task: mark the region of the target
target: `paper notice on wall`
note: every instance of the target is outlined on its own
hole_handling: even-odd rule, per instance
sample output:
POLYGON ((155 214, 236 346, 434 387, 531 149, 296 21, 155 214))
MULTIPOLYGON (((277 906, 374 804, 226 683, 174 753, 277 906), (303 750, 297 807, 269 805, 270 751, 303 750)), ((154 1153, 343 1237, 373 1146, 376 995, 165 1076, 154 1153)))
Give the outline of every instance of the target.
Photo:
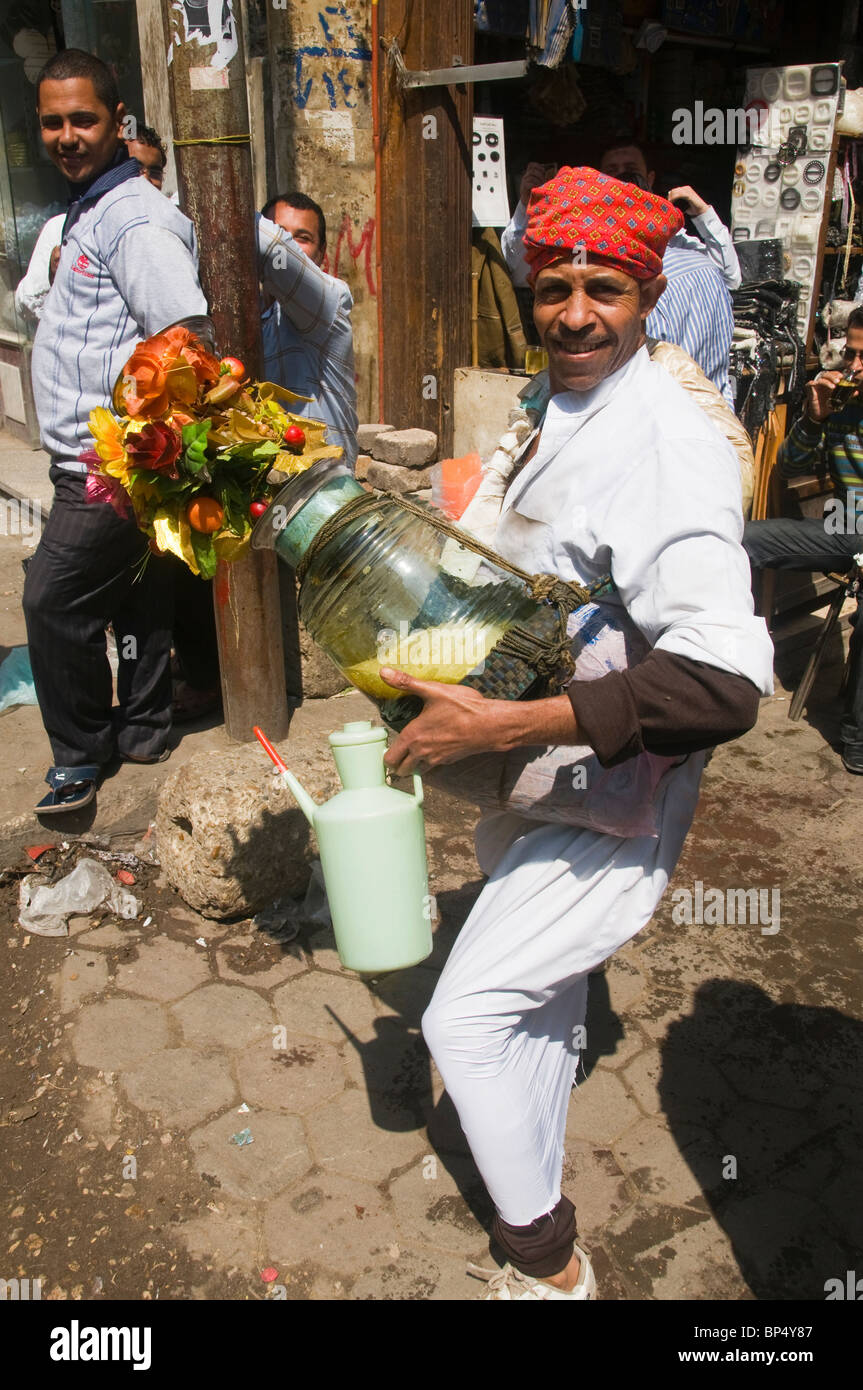
POLYGON ((509 199, 507 194, 503 118, 476 116, 473 121, 473 226, 505 227, 510 219, 509 199))

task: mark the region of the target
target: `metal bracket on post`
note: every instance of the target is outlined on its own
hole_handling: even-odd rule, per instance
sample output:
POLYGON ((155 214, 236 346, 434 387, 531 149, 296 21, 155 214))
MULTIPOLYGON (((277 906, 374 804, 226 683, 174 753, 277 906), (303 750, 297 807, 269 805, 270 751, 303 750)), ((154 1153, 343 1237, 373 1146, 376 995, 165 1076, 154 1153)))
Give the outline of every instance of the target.
POLYGON ((528 72, 528 59, 475 65, 463 65, 458 57, 454 58, 452 67, 432 70, 408 70, 405 66, 397 41, 393 39, 388 43, 382 41, 391 64, 395 67, 399 85, 402 89, 453 85, 520 78, 528 72))

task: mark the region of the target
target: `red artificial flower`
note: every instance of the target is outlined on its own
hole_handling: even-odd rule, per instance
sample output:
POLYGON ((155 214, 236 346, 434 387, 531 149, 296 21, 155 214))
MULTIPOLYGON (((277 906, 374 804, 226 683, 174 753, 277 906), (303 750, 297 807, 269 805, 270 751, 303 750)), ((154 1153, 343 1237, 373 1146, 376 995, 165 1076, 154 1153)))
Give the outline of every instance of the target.
POLYGON ((126 435, 125 446, 130 468, 142 468, 178 479, 179 474, 176 464, 183 447, 180 433, 162 421, 154 421, 145 425, 140 433, 130 432, 126 435))

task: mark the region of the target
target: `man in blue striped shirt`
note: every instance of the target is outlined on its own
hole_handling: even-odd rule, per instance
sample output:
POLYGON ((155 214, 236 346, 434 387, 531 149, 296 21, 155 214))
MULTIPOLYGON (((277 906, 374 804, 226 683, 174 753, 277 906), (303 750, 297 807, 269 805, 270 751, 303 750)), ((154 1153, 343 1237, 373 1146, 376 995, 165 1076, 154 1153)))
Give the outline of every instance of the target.
MULTIPOLYGON (((662 262, 667 283, 666 289, 646 321, 645 330, 649 337, 679 345, 693 358, 734 409, 734 400, 728 377, 728 360, 734 325, 730 292, 741 284, 739 263, 730 234, 714 210, 689 186, 671 189, 668 198, 687 205, 682 209, 691 215, 700 237, 693 237, 681 230, 670 239, 662 262)), ((522 182, 518 207, 500 242, 515 285, 527 284, 527 266, 523 256, 522 238, 527 222, 527 203, 531 190, 546 180, 547 172, 540 164, 529 164, 522 182)), ((599 163, 600 172, 650 191, 655 179, 641 148, 630 140, 606 148, 599 163)))

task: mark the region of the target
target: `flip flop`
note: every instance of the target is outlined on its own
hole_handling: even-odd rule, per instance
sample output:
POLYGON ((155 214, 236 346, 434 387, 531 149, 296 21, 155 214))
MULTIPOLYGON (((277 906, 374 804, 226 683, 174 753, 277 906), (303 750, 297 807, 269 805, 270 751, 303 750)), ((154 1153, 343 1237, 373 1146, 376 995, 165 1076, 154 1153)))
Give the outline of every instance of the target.
POLYGON ((52 790, 34 808, 37 815, 53 814, 82 808, 93 802, 101 769, 100 765, 85 765, 74 767, 51 767, 45 779, 52 790))
POLYGON ((158 755, 150 756, 139 756, 122 753, 117 753, 122 761, 135 764, 143 764, 147 765, 161 763, 167 760, 171 756, 171 748, 164 748, 158 755))

